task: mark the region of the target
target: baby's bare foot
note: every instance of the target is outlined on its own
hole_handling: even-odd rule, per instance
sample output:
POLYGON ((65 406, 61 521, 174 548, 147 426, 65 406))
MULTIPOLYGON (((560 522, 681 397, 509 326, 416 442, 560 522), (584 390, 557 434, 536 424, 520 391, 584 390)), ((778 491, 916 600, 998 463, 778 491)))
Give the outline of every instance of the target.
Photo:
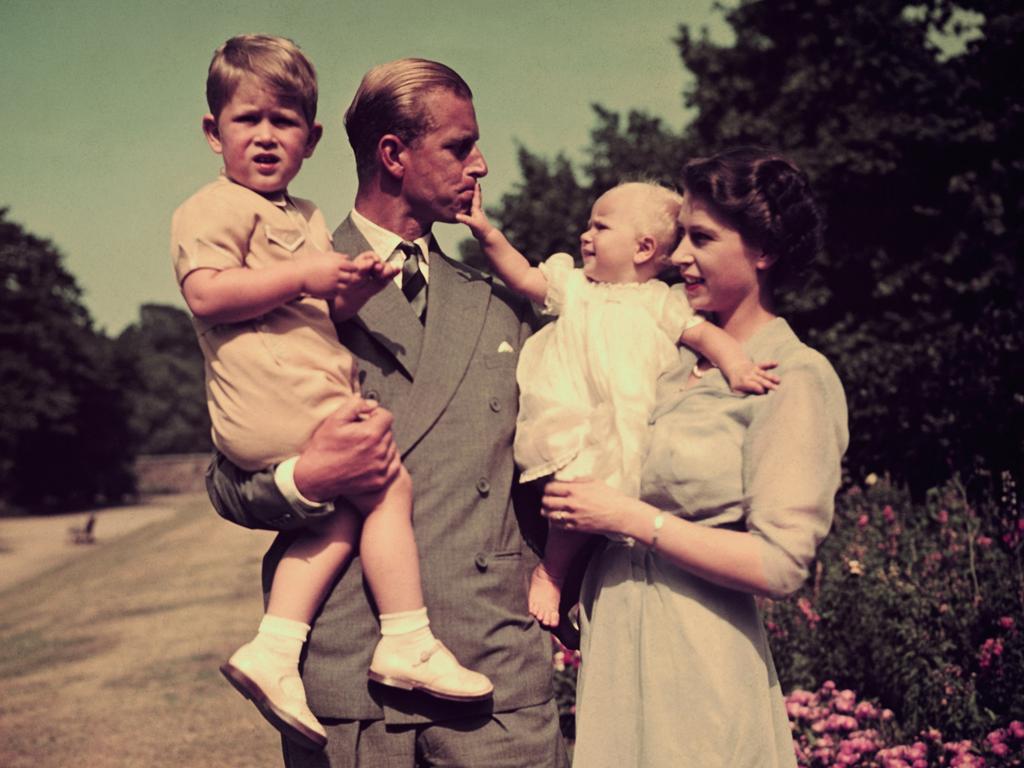
POLYGON ((562 579, 555 577, 541 563, 536 566, 531 575, 528 599, 529 612, 545 627, 556 627, 559 623, 559 608, 562 583, 562 579))

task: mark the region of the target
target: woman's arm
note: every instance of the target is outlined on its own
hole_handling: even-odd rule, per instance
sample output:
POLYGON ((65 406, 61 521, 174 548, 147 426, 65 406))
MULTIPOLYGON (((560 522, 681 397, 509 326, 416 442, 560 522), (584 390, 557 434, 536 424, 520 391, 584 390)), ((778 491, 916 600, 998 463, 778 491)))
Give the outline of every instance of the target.
POLYGON ((788 369, 785 382, 767 400, 749 427, 743 450, 743 485, 748 499, 747 532, 703 526, 664 512, 658 532, 655 523, 662 511, 641 501, 627 497, 596 481, 549 483, 544 498, 545 513, 557 525, 584 532, 627 535, 648 546, 654 545, 660 554, 673 563, 715 584, 752 593, 779 596, 792 593, 803 583, 817 547, 831 525, 834 495, 839 483, 841 457, 847 441, 845 400, 836 375, 822 358, 820 365, 788 369))
POLYGON ((684 520, 644 502, 622 494, 599 481, 585 480, 569 482, 554 481, 547 484, 542 502, 544 513, 554 525, 574 531, 628 536, 647 546, 654 546, 661 555, 677 565, 709 581, 729 588, 752 593, 770 593, 770 584, 761 560, 761 546, 752 533, 703 526, 684 520), (655 521, 660 518, 660 530, 656 530, 655 521))
POLYGON ((524 255, 512 246, 502 232, 491 225, 482 209, 480 184, 476 185, 471 209, 469 213, 455 215, 458 221, 468 226, 500 278, 515 292, 538 304, 544 304, 547 292, 547 281, 540 269, 531 265, 524 255))

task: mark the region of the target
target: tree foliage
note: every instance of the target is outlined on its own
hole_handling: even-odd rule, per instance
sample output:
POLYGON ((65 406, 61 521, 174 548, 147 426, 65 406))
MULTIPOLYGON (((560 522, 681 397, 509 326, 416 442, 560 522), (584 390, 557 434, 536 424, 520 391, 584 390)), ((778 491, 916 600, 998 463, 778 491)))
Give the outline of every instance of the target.
POLYGON ((845 384, 851 407, 850 471, 856 476, 884 469, 921 491, 949 476, 953 467, 1024 470, 1024 393, 1021 249, 1023 84, 1012 72, 1019 68, 1018 42, 1024 34, 1024 6, 1003 0, 847 3, 840 0, 746 0, 724 12, 736 39, 723 45, 682 25, 677 41, 682 61, 696 79, 684 98, 697 115, 680 134, 666 129, 659 120, 633 111, 625 122, 600 106, 582 182, 563 156, 549 162, 521 149, 522 181, 493 211, 513 242, 540 258, 556 250, 573 249, 593 198, 624 177, 643 175, 672 181, 684 159, 742 143, 777 148, 807 169, 827 215, 826 251, 808 283, 781 296, 782 310, 801 334, 834 362, 845 384))
POLYGON ((63 268, 61 255, 49 241, 35 237, 7 218, 5 209, 0 209, 0 378, 4 382, 0 392, 0 508, 11 506, 38 509, 54 509, 87 505, 99 500, 116 500, 133 490, 126 408, 109 340, 94 331, 75 279, 63 268))
POLYGON ((130 381, 126 389, 130 411, 130 426, 139 453, 152 454, 203 452, 212 450, 209 418, 204 387, 203 359, 188 315, 181 309, 168 305, 144 304, 140 309, 139 321, 126 328, 116 340, 116 350, 123 369, 129 372, 130 381))

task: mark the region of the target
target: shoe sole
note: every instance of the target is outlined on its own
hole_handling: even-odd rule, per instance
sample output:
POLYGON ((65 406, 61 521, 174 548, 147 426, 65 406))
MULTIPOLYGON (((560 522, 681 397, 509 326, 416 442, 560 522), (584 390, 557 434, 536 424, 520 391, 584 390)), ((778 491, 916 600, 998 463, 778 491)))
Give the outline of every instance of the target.
POLYGON ((373 681, 386 686, 408 690, 419 690, 434 697, 457 702, 469 702, 485 700, 493 696, 493 687, 485 693, 468 695, 455 694, 431 688, 415 681, 380 674, 372 671, 368 671, 368 678, 373 681))
POLYGON ((218 668, 230 684, 242 695, 253 703, 264 718, 287 739, 308 750, 317 751, 323 750, 327 742, 327 738, 313 731, 289 714, 278 709, 266 696, 260 686, 243 672, 226 662, 218 668))

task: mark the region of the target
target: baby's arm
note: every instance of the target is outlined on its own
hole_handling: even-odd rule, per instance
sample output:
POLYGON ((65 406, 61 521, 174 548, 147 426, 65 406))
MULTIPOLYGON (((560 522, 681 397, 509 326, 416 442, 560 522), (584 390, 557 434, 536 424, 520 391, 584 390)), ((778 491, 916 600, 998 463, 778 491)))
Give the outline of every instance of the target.
POLYGON ((733 390, 758 394, 762 394, 777 387, 780 381, 779 377, 769 371, 778 365, 772 361, 755 363, 747 357, 738 341, 718 326, 705 321, 684 330, 680 339, 682 343, 704 356, 720 369, 733 390))
POLYGON ((491 225, 482 209, 480 184, 476 184, 471 209, 467 215, 462 213, 455 215, 458 221, 468 226, 498 275, 512 290, 538 304, 543 304, 547 294, 547 281, 540 269, 531 265, 524 255, 514 248, 505 237, 501 231, 491 225))

